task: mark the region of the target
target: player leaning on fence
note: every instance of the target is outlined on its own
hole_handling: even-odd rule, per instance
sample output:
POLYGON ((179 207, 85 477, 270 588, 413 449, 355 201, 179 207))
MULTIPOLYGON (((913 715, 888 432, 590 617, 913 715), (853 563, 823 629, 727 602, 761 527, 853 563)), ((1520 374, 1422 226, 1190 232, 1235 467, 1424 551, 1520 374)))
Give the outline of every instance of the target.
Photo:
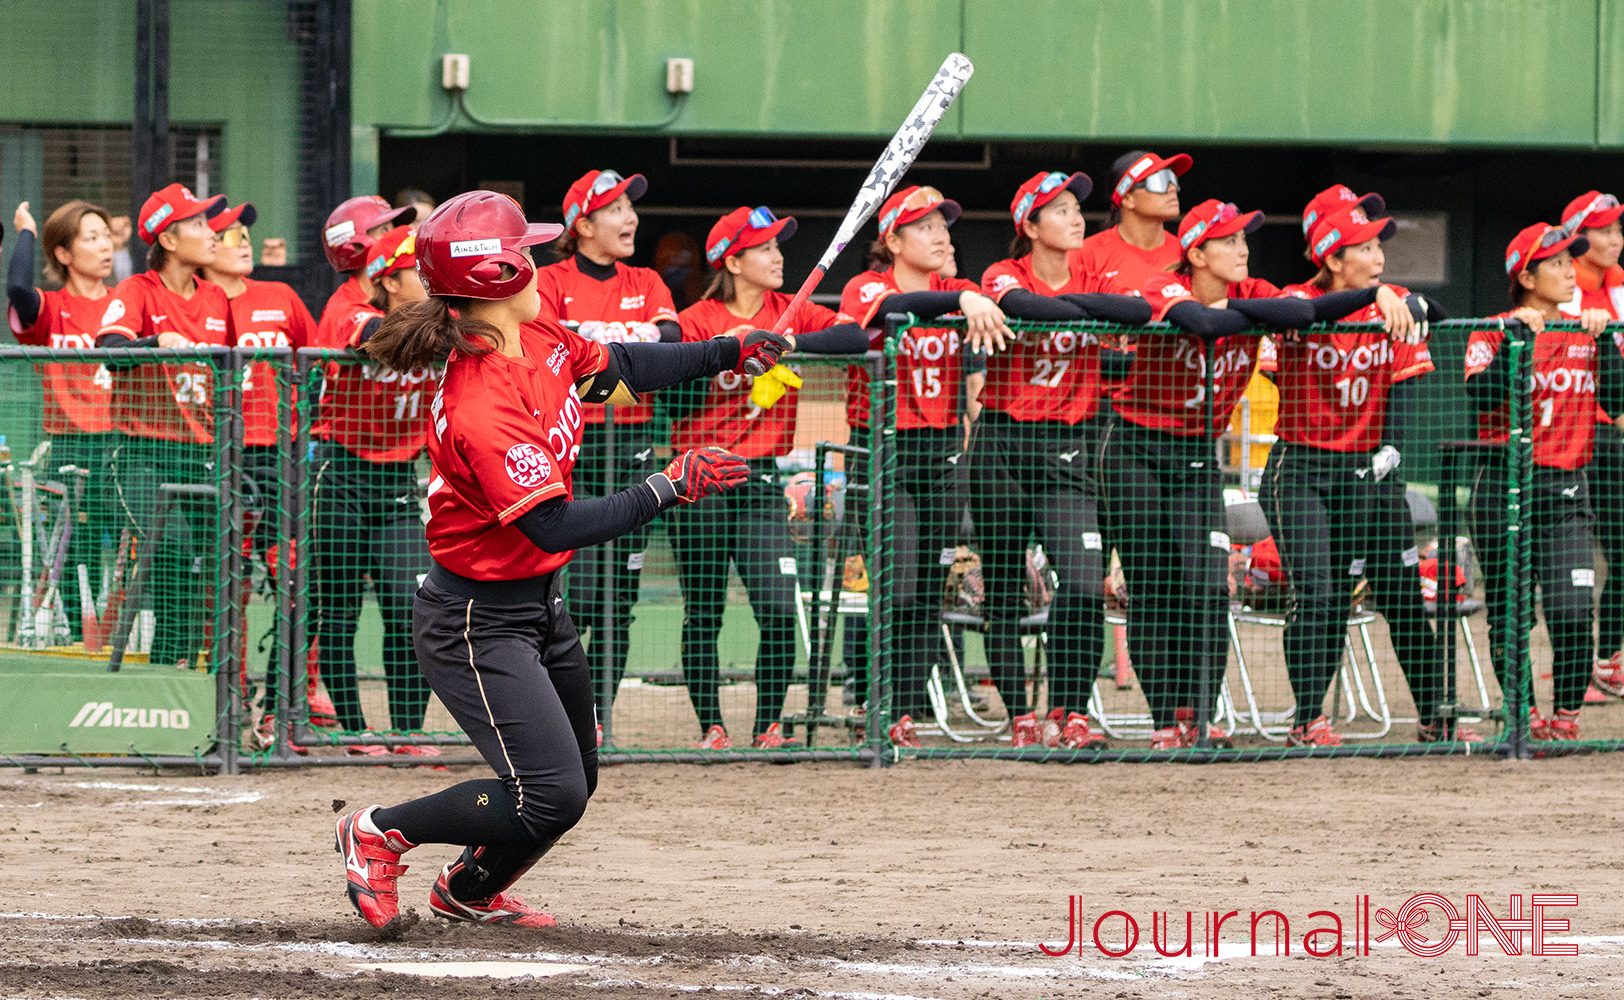
POLYGON ((635 401, 634 393, 778 359, 788 342, 761 330, 694 343, 595 343, 553 321, 535 322, 540 308, 535 268, 527 248, 556 237, 560 226, 527 224, 517 204, 505 195, 477 190, 448 200, 417 231, 418 266, 430 299, 393 310, 366 346, 374 359, 398 372, 446 363, 432 413, 429 545, 435 562, 414 601, 414 636, 419 662, 434 691, 499 777, 473 780, 393 808, 368 807, 339 820, 336 846, 345 859, 349 897, 360 915, 378 927, 399 917, 396 883, 403 853, 424 842, 469 845, 440 875, 429 897, 430 910, 451 920, 545 926, 555 921, 507 891, 579 819, 596 785, 597 755, 593 689, 580 641, 562 594, 560 572, 580 546, 600 544, 650 522, 663 510, 738 487, 749 477, 746 462, 718 448, 683 452, 662 471, 606 497, 573 499, 571 473, 581 450, 582 402, 635 401))
MULTIPOLYGON (((673 510, 666 520, 683 595, 682 667, 706 748, 729 747, 720 709, 718 639, 722 626, 730 561, 744 582, 760 635, 755 667, 756 705, 751 746, 771 749, 794 743, 782 737, 779 720, 796 660, 796 556, 785 518, 784 480, 775 461, 792 449, 796 435, 798 373, 783 365, 757 377, 726 372, 667 393, 673 414, 672 445, 678 451, 715 444, 750 461, 750 482, 737 490, 673 510)), ((792 299, 778 290, 784 284, 781 243, 795 234, 794 218, 776 218, 769 209, 740 207, 717 222, 708 235, 705 254, 716 273, 703 299, 679 314, 684 341, 699 342, 756 329, 772 329, 792 299)), ((860 354, 867 348, 867 334, 848 317, 807 301, 784 330, 793 350, 805 353, 860 354)))
MULTIPOLYGON (((46 219, 41 246, 46 276, 63 286, 55 291, 38 288, 33 285, 33 251, 36 225, 26 201, 19 205, 14 216, 15 246, 6 267, 8 327, 20 345, 70 350, 93 348, 110 292, 104 281, 112 271, 113 253, 108 212, 86 201, 74 200, 59 207, 46 219)), ((108 471, 112 450, 117 440, 112 417, 112 374, 101 363, 48 362, 39 366, 43 387, 43 430, 52 437, 48 468, 55 471, 68 464, 88 471, 82 505, 85 518, 70 537, 66 564, 69 569, 83 565, 91 579, 100 579, 102 535, 106 532, 117 538, 120 526, 113 513, 108 471)), ((81 590, 70 583, 59 591, 74 640, 82 639, 81 590)))
MULTIPOLYGON (((163 538, 153 552, 152 575, 145 588, 153 601, 156 621, 150 660, 155 663, 195 662, 201 645, 206 583, 213 575, 216 500, 191 497, 172 500, 164 525, 155 524, 162 484, 217 486, 221 477, 214 460, 214 366, 203 361, 114 365, 114 417, 121 439, 113 455, 114 481, 118 506, 138 540, 161 528, 163 538)), ((97 347, 184 349, 233 344, 232 316, 228 300, 222 288, 197 276, 197 270, 212 263, 219 243, 207 220, 225 209, 224 195, 200 202, 184 185, 172 184, 146 199, 136 221, 138 234, 148 246, 148 269, 121 282, 106 302, 97 347)))
MULTIPOLYGON (((989 668, 1012 719, 1012 747, 1043 744, 1077 750, 1104 743, 1104 736, 1091 732, 1086 715, 1089 692, 1102 655, 1104 624, 1101 599, 1105 549, 1099 523, 1094 469, 1097 441, 1090 430, 1100 399, 1102 340, 1094 331, 1022 333, 1008 351, 989 357, 981 412, 971 444, 969 501, 980 543, 988 628, 986 646, 989 668), (1048 615, 1049 653, 1048 713, 1041 726, 1027 698, 1025 657, 1019 623, 1025 609, 1026 552, 1029 536, 1035 536, 1058 580, 1048 615)), ((993 264, 983 275, 982 288, 1009 316, 1041 322, 1099 319, 1139 326, 1150 320, 1149 304, 1115 279, 1087 269, 1078 258, 1086 232, 1081 207, 1093 182, 1082 173, 1039 172, 1018 188, 1009 206, 1015 231, 1009 258, 993 264)))
MULTIPOLYGON (((1561 310, 1575 295, 1574 257, 1588 251, 1587 238, 1538 222, 1518 233, 1506 247, 1505 266, 1510 282, 1513 309, 1495 318, 1520 320, 1534 334, 1532 372, 1533 474, 1530 524, 1534 570, 1552 652, 1553 714, 1547 722, 1535 704, 1528 672, 1522 674, 1523 696, 1529 705, 1531 735, 1537 740, 1578 740, 1578 721, 1591 666, 1594 585, 1593 520, 1584 468, 1591 458, 1597 404, 1609 415, 1624 415, 1624 359, 1605 340, 1606 310, 1586 307, 1578 315, 1585 332, 1546 331, 1545 322, 1566 319, 1561 310)), ((1497 449, 1483 458, 1472 493, 1473 541, 1483 566, 1491 621, 1491 655, 1502 689, 1510 693, 1503 648, 1507 563, 1511 555, 1506 524, 1506 449, 1497 449)), ((1478 438, 1501 445, 1508 441, 1510 369, 1503 346, 1507 335, 1498 326, 1472 332, 1465 353, 1466 388, 1478 412, 1478 438)))

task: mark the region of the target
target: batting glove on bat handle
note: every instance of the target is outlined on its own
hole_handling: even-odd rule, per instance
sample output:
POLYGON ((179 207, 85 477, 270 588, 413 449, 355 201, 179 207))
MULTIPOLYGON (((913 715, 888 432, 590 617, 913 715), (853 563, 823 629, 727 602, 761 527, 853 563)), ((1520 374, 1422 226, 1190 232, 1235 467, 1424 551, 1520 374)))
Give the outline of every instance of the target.
POLYGON ((662 472, 648 478, 647 483, 653 491, 663 511, 681 503, 689 503, 733 489, 746 483, 750 477, 750 468, 745 460, 720 448, 691 449, 677 456, 662 472))
POLYGON ((739 363, 732 371, 757 377, 763 375, 778 363, 780 357, 790 349, 789 341, 783 336, 768 330, 757 329, 741 335, 739 363))

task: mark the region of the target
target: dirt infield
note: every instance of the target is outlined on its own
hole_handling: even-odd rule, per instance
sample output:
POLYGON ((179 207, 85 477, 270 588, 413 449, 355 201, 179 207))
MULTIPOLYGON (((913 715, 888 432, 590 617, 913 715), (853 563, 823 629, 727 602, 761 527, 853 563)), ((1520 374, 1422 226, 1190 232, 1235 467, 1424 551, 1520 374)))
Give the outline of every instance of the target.
MULTIPOLYGON (((890 998, 1225 997, 1422 998, 1608 995, 1624 945, 1616 834, 1624 820, 1618 756, 1526 762, 1472 759, 1298 761, 1265 765, 1044 767, 992 762, 918 763, 875 772, 844 765, 610 768, 584 821, 518 888, 564 922, 556 932, 466 928, 425 917, 387 940, 350 913, 331 841, 334 802, 393 801, 439 788, 463 774, 375 768, 251 774, 231 779, 129 772, 0 773, 0 997, 482 997, 517 990, 552 998, 663 997, 715 991, 727 995, 890 998), (1486 932, 1474 957, 1461 941, 1440 958, 1414 957, 1389 940, 1362 951, 1362 894, 1375 915, 1421 892, 1438 892, 1464 913, 1471 892, 1504 919, 1510 894, 1577 893, 1579 905, 1546 912, 1573 924, 1546 939, 1577 944, 1576 957, 1522 955, 1509 958, 1486 932), (363 964, 522 962, 493 978, 437 979, 360 969, 363 964), (1092 942, 1094 919, 1118 909, 1141 924, 1139 945, 1124 958, 1105 957, 1092 942), (1152 948, 1152 913, 1173 914, 1172 945, 1183 943, 1185 911, 1193 911, 1194 955, 1164 960, 1152 948), (1289 957, 1276 957, 1268 922, 1258 933, 1260 957, 1250 957, 1249 913, 1276 909, 1291 921, 1289 957), (1343 956, 1305 957, 1304 933, 1329 921, 1314 910, 1342 916, 1343 956), (1055 959, 1036 948, 1068 937, 1068 896, 1079 896, 1084 948, 1055 959), (1239 910, 1220 933, 1220 958, 1203 957, 1205 914, 1239 910)), ((428 845, 410 854, 402 901, 426 916, 425 893, 451 848, 428 845)), ((1121 951, 1127 923, 1115 915, 1100 926, 1103 945, 1121 951)), ((1445 932, 1438 910, 1419 932, 1435 940, 1445 932)))

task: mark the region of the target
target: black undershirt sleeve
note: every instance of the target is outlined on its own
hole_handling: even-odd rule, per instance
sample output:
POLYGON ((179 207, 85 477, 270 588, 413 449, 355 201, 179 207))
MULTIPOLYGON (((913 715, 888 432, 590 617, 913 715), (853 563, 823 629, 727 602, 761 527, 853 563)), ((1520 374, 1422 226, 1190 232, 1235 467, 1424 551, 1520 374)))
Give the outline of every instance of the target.
POLYGON ((868 332, 856 323, 845 323, 831 326, 822 330, 795 335, 796 352, 823 354, 862 354, 868 350, 869 342, 868 332))
POLYGON ((674 343, 682 341, 682 331, 679 323, 672 320, 660 320, 655 325, 660 329, 660 343, 674 343))
POLYGON ((619 367, 622 382, 636 392, 646 392, 732 370, 738 365, 740 341, 737 337, 727 336, 706 341, 687 343, 615 343, 607 345, 614 354, 619 367))
POLYGON ((363 346, 370 338, 376 334, 381 327, 382 321, 382 317, 375 316, 368 319, 363 326, 360 332, 358 339, 357 346, 363 346))
POLYGON ((1624 412, 1624 356, 1621 356, 1610 331, 1597 338, 1598 360, 1597 394, 1599 406, 1614 420, 1624 412))
POLYGON ((1172 306, 1166 314, 1166 320, 1189 333, 1206 338, 1220 337, 1238 333, 1251 326, 1250 320, 1239 312, 1228 309, 1213 309, 1193 300, 1184 300, 1172 306))
POLYGON ((1089 314, 1077 305, 1063 297, 1043 295, 1023 288, 1011 288, 997 302, 1006 316, 1018 319, 1045 322, 1057 322, 1089 318, 1089 314))
POLYGON ((1149 302, 1140 296, 1100 293, 1068 293, 1058 297, 1081 308, 1087 317, 1127 325, 1141 326, 1150 322, 1153 312, 1149 302))
POLYGON ((6 290, 8 300, 25 329, 37 321, 41 306, 41 296, 33 284, 32 265, 33 258, 34 232, 21 229, 16 235, 16 245, 6 269, 6 290))
POLYGON ((960 291, 927 291, 890 294, 884 299, 874 313, 870 324, 875 328, 883 327, 885 316, 894 313, 904 314, 911 313, 921 318, 934 318, 959 310, 960 291))
POLYGON ((1405 297, 1405 302, 1417 322, 1426 321, 1444 321, 1451 318, 1435 299, 1428 298, 1423 300, 1419 294, 1411 293, 1405 297), (1421 306, 1424 300, 1426 309, 1421 306))
POLYGON ((1372 286, 1367 288, 1328 293, 1307 301, 1312 305, 1315 322, 1333 322, 1359 310, 1367 307, 1375 302, 1379 286, 1372 286))
POLYGON ((1390 387, 1386 404, 1381 442, 1382 446, 1390 446, 1402 452, 1410 417, 1417 392, 1415 384, 1422 375, 1400 381, 1390 387))
POLYGON ((1101 348, 1100 355, 1101 377, 1109 381, 1117 381, 1127 378, 1131 371, 1135 353, 1128 351, 1120 351, 1101 348))
POLYGON ((555 553, 601 544, 619 537, 652 520, 661 512, 654 491, 645 483, 640 483, 608 496, 567 500, 561 497, 543 501, 512 522, 535 545, 544 552, 555 553))
POLYGON ((1311 301, 1292 297, 1276 297, 1255 299, 1233 298, 1228 300, 1227 310, 1243 315, 1254 325, 1282 329, 1296 329, 1311 325, 1315 320, 1315 310, 1311 301))

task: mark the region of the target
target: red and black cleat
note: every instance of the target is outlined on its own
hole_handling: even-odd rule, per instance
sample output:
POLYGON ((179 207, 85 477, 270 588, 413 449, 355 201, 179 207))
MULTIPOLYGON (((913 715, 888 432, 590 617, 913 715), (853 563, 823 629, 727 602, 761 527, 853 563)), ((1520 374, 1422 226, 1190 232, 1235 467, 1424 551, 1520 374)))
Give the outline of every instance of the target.
POLYGON ((396 881, 410 867, 400 863, 402 854, 416 846, 403 838, 397 831, 380 832, 372 821, 372 814, 379 806, 374 805, 342 817, 337 824, 335 848, 344 858, 349 899, 359 915, 375 927, 386 928, 399 918, 398 896, 396 881))
POLYGON ((466 902, 455 900, 450 893, 448 882, 457 862, 445 866, 431 891, 429 905, 432 912, 441 917, 451 920, 490 925, 500 925, 529 928, 546 928, 558 926, 556 919, 549 914, 530 906, 512 892, 502 891, 485 900, 466 902))

